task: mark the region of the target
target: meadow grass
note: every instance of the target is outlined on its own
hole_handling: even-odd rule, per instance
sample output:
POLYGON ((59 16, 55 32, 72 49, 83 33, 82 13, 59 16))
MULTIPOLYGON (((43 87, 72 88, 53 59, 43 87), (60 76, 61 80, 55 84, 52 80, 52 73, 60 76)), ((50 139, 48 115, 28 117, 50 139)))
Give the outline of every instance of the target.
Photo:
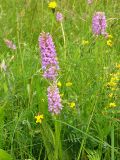
MULTIPOLYGON (((86 0, 58 0, 56 9, 63 13, 64 18, 62 25, 55 20, 55 15, 48 6, 48 0, 4 0, 0 0, 0 63, 4 58, 7 68, 5 72, 2 68, 0 74, 0 149, 7 151, 11 156, 13 160, 23 160, 27 159, 36 160, 120 160, 120 134, 119 125, 120 93, 120 78, 117 85, 116 97, 112 99, 117 105, 115 108, 107 108, 111 100, 108 96, 110 91, 106 84, 110 81, 110 74, 118 72, 120 73, 120 69, 116 69, 116 64, 120 64, 120 47, 119 34, 120 36, 119 20, 120 16, 119 11, 119 0, 93 0, 92 4, 88 5, 86 0), (61 112, 58 116, 53 115, 48 111, 47 90, 49 82, 43 78, 42 74, 40 54, 38 43, 38 37, 42 31, 51 33, 55 43, 60 69, 58 80, 63 85, 59 88, 62 95, 62 102, 63 108, 61 112), (113 45, 111 47, 107 45, 107 39, 103 36, 95 37, 92 32, 92 17, 96 11, 104 11, 107 19, 107 32, 113 36, 112 41, 113 45), (4 39, 10 39, 16 44, 17 50, 9 49, 4 42, 4 39), (38 113, 43 114, 44 118, 41 124, 36 124, 35 117, 38 113), (72 109, 68 104, 72 102, 76 104, 72 109), (82 44, 83 39, 89 42, 86 46, 82 44), (67 82, 71 82, 73 86, 67 87, 66 85, 67 82)), ((8 160, 11 158, 2 158, 2 150, 0 153, 0 160, 8 160)))

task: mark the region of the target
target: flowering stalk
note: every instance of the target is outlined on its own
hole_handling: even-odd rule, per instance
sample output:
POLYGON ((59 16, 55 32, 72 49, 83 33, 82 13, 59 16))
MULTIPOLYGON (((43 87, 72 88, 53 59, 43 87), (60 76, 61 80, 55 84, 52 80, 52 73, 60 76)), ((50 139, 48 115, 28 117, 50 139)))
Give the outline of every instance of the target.
MULTIPOLYGON (((58 115, 62 109, 61 98, 59 92, 59 90, 57 86, 57 81, 56 79, 58 74, 59 68, 58 62, 57 60, 57 56, 54 43, 53 42, 51 35, 48 33, 41 33, 40 37, 39 38, 39 46, 41 53, 42 65, 43 73, 43 77, 51 81, 52 83, 48 88, 47 90, 48 94, 48 110, 54 115, 58 115)), ((55 149, 54 154, 54 159, 56 160, 60 157, 62 157, 60 137, 61 128, 59 122, 58 124, 56 120, 55 122, 55 143, 53 144, 55 149)), ((42 121, 38 119, 40 123, 42 121)), ((58 118, 60 117, 56 117, 54 118, 58 118)), ((61 159, 63 158, 60 158, 61 159)))
POLYGON ((105 13, 103 12, 96 12, 93 17, 92 22, 92 30, 95 35, 101 35, 99 34, 105 35, 106 33, 106 26, 107 28, 105 13))
POLYGON ((64 45, 65 47, 65 35, 63 26, 62 21, 63 21, 63 17, 62 13, 58 12, 57 11, 56 17, 56 21, 60 23, 61 25, 62 34, 63 34, 64 45))
POLYGON ((56 14, 56 21, 60 23, 62 32, 63 39, 65 52, 65 60, 66 58, 66 50, 65 43, 66 43, 65 40, 66 42, 65 38, 65 34, 63 26, 63 22, 62 24, 63 20, 63 16, 62 13, 58 12, 56 14))

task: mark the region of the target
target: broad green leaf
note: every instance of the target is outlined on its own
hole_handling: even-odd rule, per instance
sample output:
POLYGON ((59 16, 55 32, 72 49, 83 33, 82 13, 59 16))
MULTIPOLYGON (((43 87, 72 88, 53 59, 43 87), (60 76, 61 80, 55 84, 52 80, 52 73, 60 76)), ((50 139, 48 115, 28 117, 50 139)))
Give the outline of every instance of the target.
POLYGON ((0 150, 0 160, 13 160, 11 156, 9 155, 11 154, 9 154, 5 151, 1 149, 0 150))

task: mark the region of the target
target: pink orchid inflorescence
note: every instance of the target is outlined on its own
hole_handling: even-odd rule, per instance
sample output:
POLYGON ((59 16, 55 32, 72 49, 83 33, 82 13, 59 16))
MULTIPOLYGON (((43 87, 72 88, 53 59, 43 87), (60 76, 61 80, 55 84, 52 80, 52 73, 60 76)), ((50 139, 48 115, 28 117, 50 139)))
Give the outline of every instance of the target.
POLYGON ((58 74, 59 66, 58 64, 56 52, 54 43, 53 42, 51 35, 48 33, 41 33, 41 34, 39 38, 39 46, 41 53, 42 67, 44 74, 43 72, 43 77, 47 79, 52 80, 56 79, 56 78, 58 74))
POLYGON ((106 26, 107 28, 105 13, 103 12, 96 12, 93 17, 92 22, 92 30, 95 35, 101 35, 99 34, 104 35, 106 34, 106 26))
POLYGON ((62 22, 63 21, 63 17, 62 13, 58 12, 56 14, 56 21, 58 22, 62 22))
POLYGON ((10 48, 14 50, 16 50, 16 45, 11 41, 7 39, 4 39, 4 41, 8 48, 10 48))
POLYGON ((59 114, 62 109, 61 100, 60 93, 59 95, 59 90, 57 86, 58 85, 51 85, 53 86, 49 86, 47 90, 48 92, 48 101, 49 111, 53 113, 54 114, 59 114))

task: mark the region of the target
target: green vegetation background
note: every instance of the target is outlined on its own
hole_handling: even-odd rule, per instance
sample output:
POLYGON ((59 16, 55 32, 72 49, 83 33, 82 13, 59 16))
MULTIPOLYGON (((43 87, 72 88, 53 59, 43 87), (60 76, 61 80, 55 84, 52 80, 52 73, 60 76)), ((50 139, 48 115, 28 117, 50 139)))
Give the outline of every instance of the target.
MULTIPOLYGON (((120 133, 119 114, 110 114, 107 110, 107 114, 103 114, 104 109, 109 102, 107 93, 107 89, 105 86, 108 81, 107 77, 114 69, 115 64, 120 62, 120 42, 118 38, 120 34, 119 21, 119 0, 94 0, 93 4, 88 5, 86 0, 58 0, 56 10, 61 11, 64 16, 63 26, 65 34, 65 46, 64 46, 62 34, 61 25, 55 21, 55 15, 48 7, 48 1, 42 0, 0 0, 0 62, 4 59, 7 66, 7 72, 1 71, 0 74, 0 148, 7 151, 12 156, 14 160, 23 160, 27 159, 36 160, 90 160, 120 160, 120 133), (52 116, 48 111, 47 97, 47 93, 46 89, 49 85, 47 81, 42 78, 40 55, 38 44, 38 37, 42 31, 49 32, 52 36, 55 43, 56 49, 61 70, 59 76, 59 80, 62 84, 60 91, 64 96, 62 97, 63 109, 61 114, 57 117, 52 116), (112 47, 107 46, 107 40, 103 37, 94 37, 91 29, 92 17, 95 11, 104 11, 107 19, 107 32, 113 36, 112 40, 113 44, 112 47), (13 51, 6 46, 4 42, 6 38, 11 40, 16 44, 17 50, 13 51), (35 116, 39 112, 45 116, 42 124, 35 124, 35 116), (70 102, 75 102, 76 105, 74 109, 70 108, 68 104, 70 102), (66 87, 65 83, 69 81, 73 84, 71 87, 66 87), (88 45, 82 45, 82 40, 90 41, 88 45)), ((118 111, 119 109, 120 103, 118 99, 118 111)))

